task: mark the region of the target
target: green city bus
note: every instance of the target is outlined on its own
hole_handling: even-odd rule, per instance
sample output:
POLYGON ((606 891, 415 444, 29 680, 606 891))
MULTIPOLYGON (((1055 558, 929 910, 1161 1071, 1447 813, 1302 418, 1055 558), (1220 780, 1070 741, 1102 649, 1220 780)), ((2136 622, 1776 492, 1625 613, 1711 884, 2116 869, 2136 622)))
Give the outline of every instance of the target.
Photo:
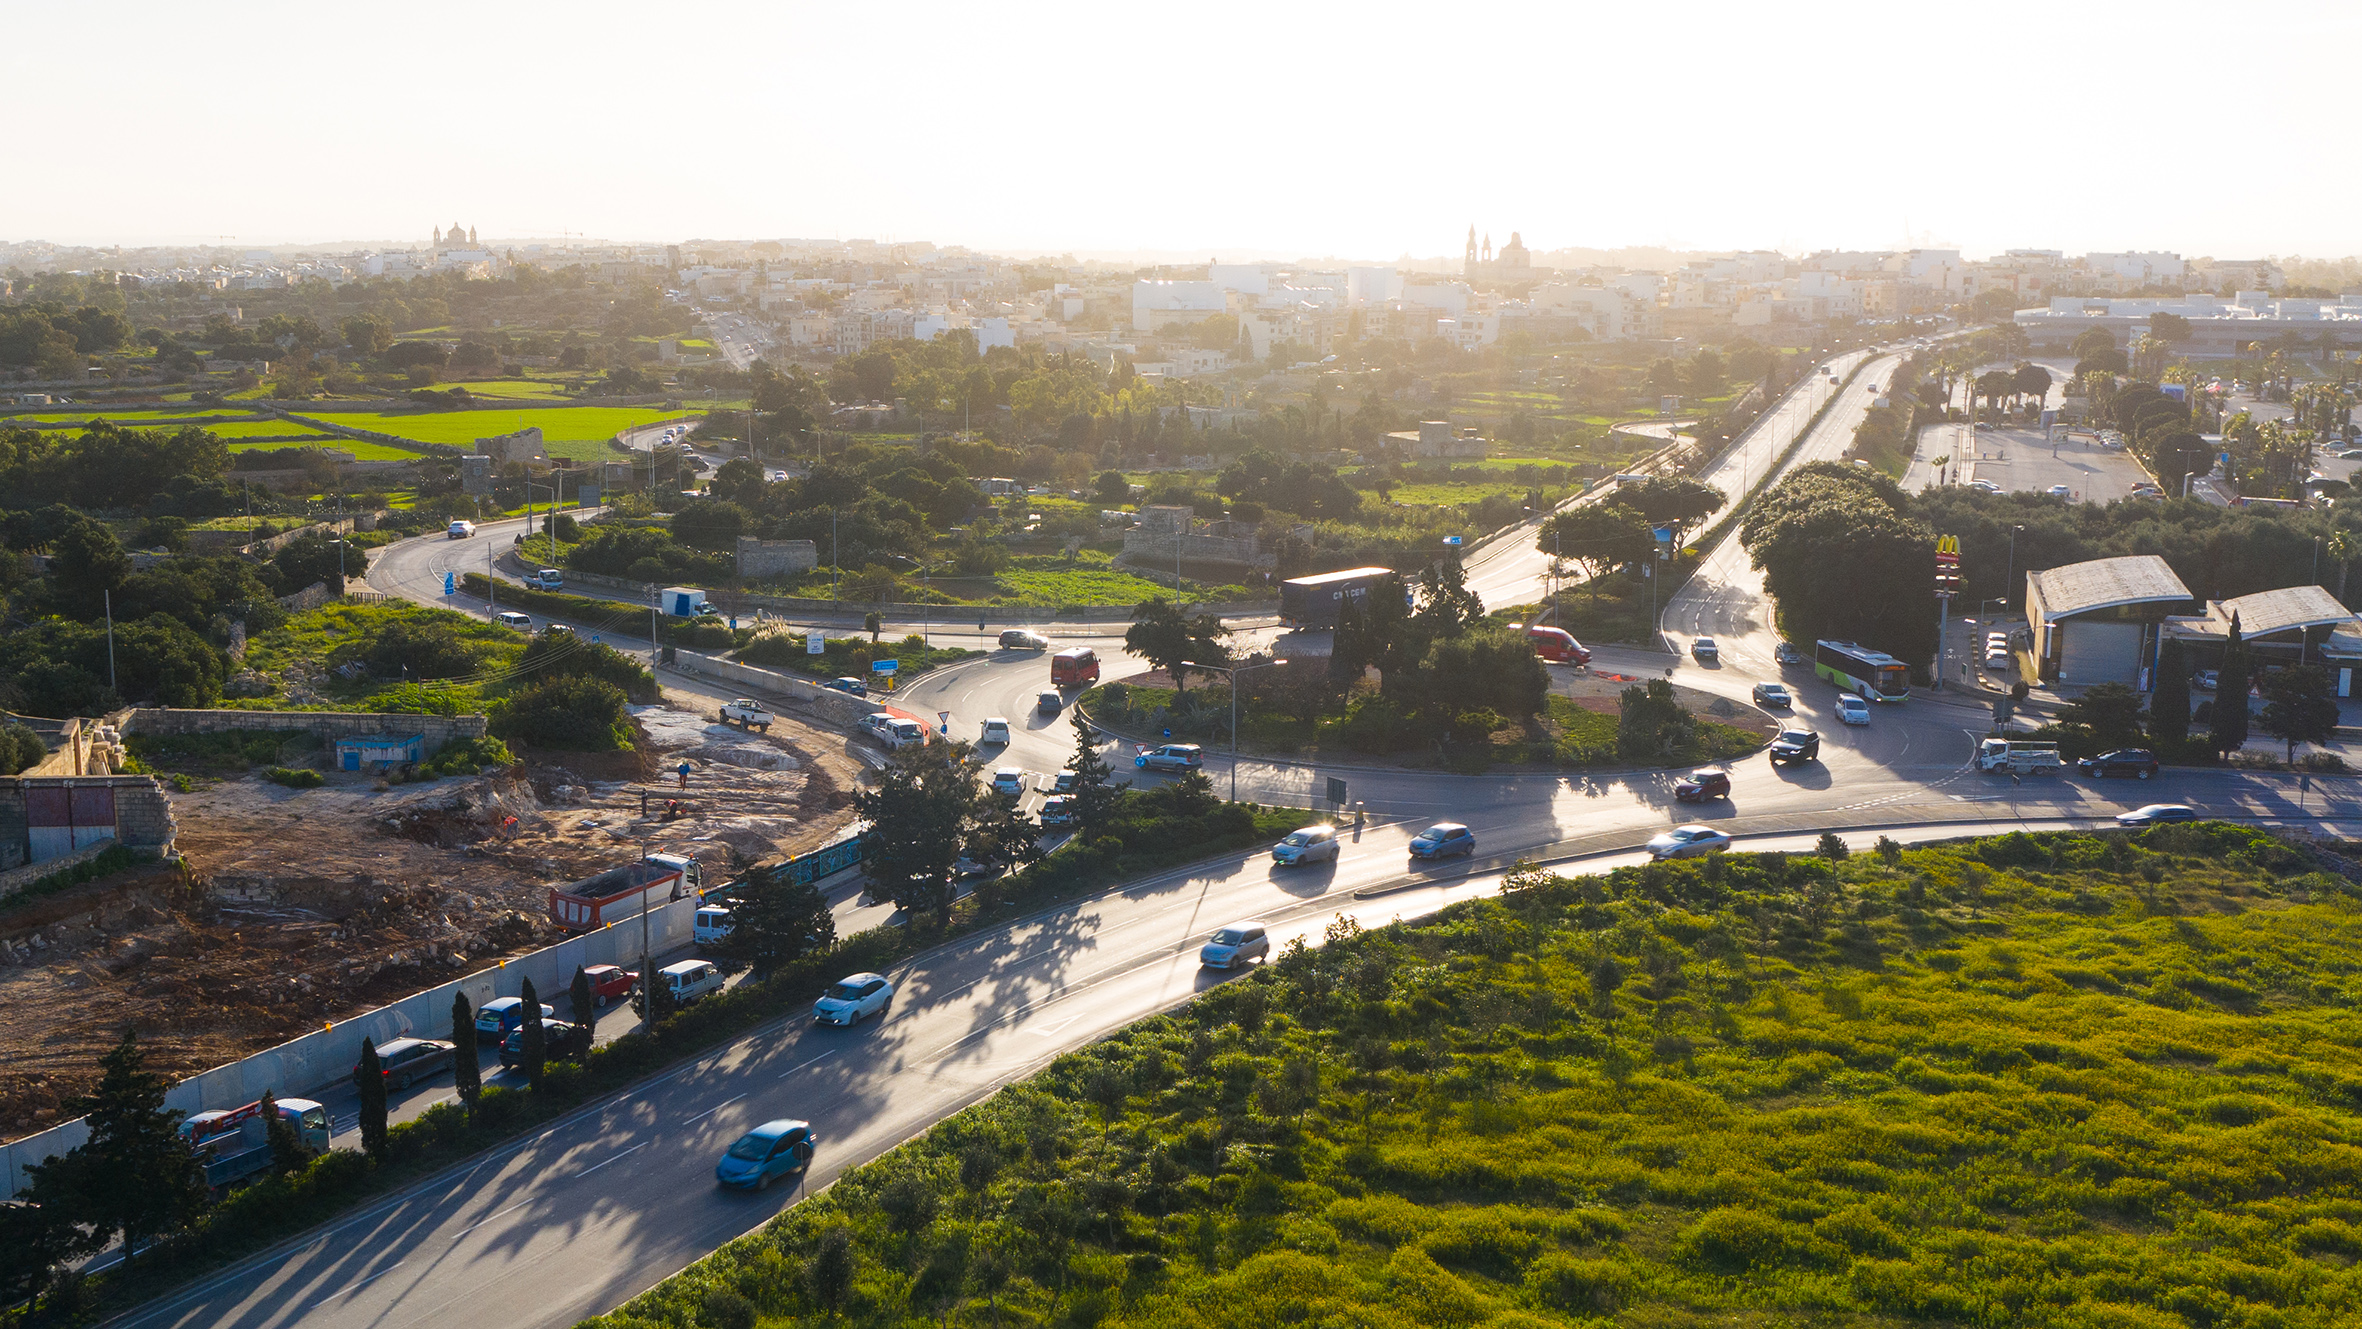
POLYGON ((1815 643, 1814 672, 1841 690, 1852 692, 1871 701, 1900 702, 1908 696, 1909 667, 1886 653, 1845 641, 1820 640, 1815 643))

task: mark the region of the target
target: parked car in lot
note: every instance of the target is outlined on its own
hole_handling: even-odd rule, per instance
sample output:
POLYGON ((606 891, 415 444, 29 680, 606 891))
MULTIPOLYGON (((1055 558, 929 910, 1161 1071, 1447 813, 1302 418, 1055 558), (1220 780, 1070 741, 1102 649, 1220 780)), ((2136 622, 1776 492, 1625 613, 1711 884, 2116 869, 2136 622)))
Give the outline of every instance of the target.
MULTIPOLYGON (((546 1060, 579 1060, 588 1054, 592 1040, 591 1027, 562 1020, 544 1020, 542 1024, 544 1035, 544 1055, 546 1060)), ((503 1039, 498 1055, 503 1068, 515 1068, 523 1063, 523 1031, 521 1026, 503 1039)))
POLYGON ((1777 683, 1759 682, 1752 687, 1752 700, 1759 706, 1784 708, 1793 705, 1793 699, 1784 686, 1777 683))
POLYGON ((1219 930, 1201 948, 1200 957, 1201 965, 1206 967, 1233 968, 1250 961, 1268 960, 1270 945, 1265 926, 1257 922, 1237 922, 1219 930))
POLYGON ((999 634, 998 643, 1001 648, 1035 650, 1046 649, 1049 643, 1047 638, 1041 634, 1025 629, 1008 629, 999 634))
POLYGON ((1702 636, 1694 640, 1691 650, 1694 659, 1701 663, 1717 663, 1719 658, 1718 645, 1711 636, 1702 636))
MULTIPOLYGON (((478 1009, 475 1027, 479 1040, 499 1041, 520 1024, 523 1016, 524 1004, 520 998, 508 997, 488 1001, 478 1009)), ((546 1020, 554 1016, 554 1009, 545 1004, 540 1007, 542 1018, 546 1020)))
POLYGON ((1980 478, 1970 481, 1968 487, 1977 491, 1996 495, 2005 492, 2002 486, 1992 481, 1980 478))
POLYGON ((2072 492, 2069 486, 2062 484, 2055 484, 2047 488, 2046 493, 2050 496, 2064 498, 2070 497, 2072 492))
POLYGON ((1858 695, 1847 693, 1838 695, 1836 707, 1841 722, 1850 725, 1867 725, 1870 721, 1870 709, 1868 703, 1858 695))
POLYGON ((1412 839, 1407 847, 1411 856, 1429 859, 1440 858, 1454 854, 1473 855, 1475 848, 1475 838, 1470 828, 1463 824, 1444 822, 1431 826, 1412 839))
POLYGON ((1690 825, 1675 828, 1651 838, 1645 846, 1653 859, 1681 858, 1725 851, 1729 848, 1732 838, 1725 833, 1703 825, 1690 825))
POLYGON ((894 994, 894 986, 885 976, 871 972, 849 975, 832 986, 814 1004, 815 1021, 846 1027, 872 1016, 882 1016, 889 1011, 894 994))
MULTIPOLYGON (((395 1038, 378 1047, 381 1080, 395 1090, 406 1091, 417 1081, 452 1069, 455 1045, 447 1041, 411 1038, 395 1038)), ((361 1064, 356 1063, 350 1075, 357 1087, 363 1080, 361 1064)))
POLYGON ((2122 826, 2140 826, 2171 822, 2188 822, 2198 819, 2195 810, 2187 805, 2175 804, 2153 804, 2118 815, 2116 819, 2122 826))
POLYGON ((789 1119, 768 1121, 750 1130, 731 1145, 716 1166, 716 1177, 719 1184, 744 1189, 763 1190, 776 1178, 804 1173, 811 1163, 817 1139, 806 1122, 789 1119))
POLYGON ((1728 799, 1731 794, 1731 778, 1728 771, 1717 768, 1695 770, 1688 778, 1676 783, 1674 793, 1678 801, 1699 802, 1718 797, 1728 799))
POLYGON ((1816 731, 1802 728, 1789 728, 1781 730, 1769 748, 1769 759, 1772 764, 1799 764, 1818 759, 1821 738, 1816 731))
POLYGON ((1271 855, 1276 864, 1284 866, 1302 865, 1317 862, 1335 862, 1342 851, 1336 828, 1325 824, 1316 824, 1292 832, 1273 847, 1271 855))
POLYGON ((1162 772, 1175 772, 1199 769, 1202 765, 1202 749, 1196 744, 1166 744, 1142 753, 1135 757, 1135 767, 1162 772))
POLYGON ((2081 760, 2078 764, 2085 776, 2097 778, 2128 775, 2141 780, 2149 779, 2159 770, 2159 763, 2152 751, 2141 749, 2117 749, 2081 760))
POLYGON ((2196 672, 2191 679, 2192 686, 2198 690, 2211 692, 2216 690, 2219 684, 2219 671, 2214 669, 2204 669, 2196 672))
POLYGON ((1808 663, 1808 657, 1800 648, 1789 642, 1780 641, 1775 648, 1774 655, 1776 663, 1783 666, 1808 663))

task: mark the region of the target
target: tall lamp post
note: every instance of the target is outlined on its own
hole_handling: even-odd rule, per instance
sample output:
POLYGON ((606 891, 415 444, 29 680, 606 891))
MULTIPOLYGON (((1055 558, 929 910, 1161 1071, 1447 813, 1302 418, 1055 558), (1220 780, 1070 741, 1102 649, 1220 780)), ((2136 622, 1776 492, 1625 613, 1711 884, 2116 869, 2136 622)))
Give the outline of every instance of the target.
MULTIPOLYGON (((1280 658, 1261 663, 1237 665, 1226 668, 1213 667, 1230 679, 1231 711, 1230 738, 1231 742, 1230 801, 1235 802, 1237 793, 1238 733, 1238 675, 1257 669, 1281 667, 1289 663, 1288 659, 1280 658)), ((1208 666, 1190 666, 1204 670, 1208 666)))
POLYGON ((552 493, 552 503, 543 524, 551 551, 550 560, 554 566, 559 558, 555 547, 554 518, 561 496, 561 486, 558 482, 559 472, 551 472, 551 484, 541 485, 527 480, 528 499, 528 534, 532 522, 531 497, 536 489, 552 493))
POLYGON ((2003 603, 2008 604, 2013 597, 2011 593, 2014 591, 2014 542, 2016 534, 2024 529, 2022 525, 2012 525, 2009 546, 2008 570, 2005 576, 2003 603))

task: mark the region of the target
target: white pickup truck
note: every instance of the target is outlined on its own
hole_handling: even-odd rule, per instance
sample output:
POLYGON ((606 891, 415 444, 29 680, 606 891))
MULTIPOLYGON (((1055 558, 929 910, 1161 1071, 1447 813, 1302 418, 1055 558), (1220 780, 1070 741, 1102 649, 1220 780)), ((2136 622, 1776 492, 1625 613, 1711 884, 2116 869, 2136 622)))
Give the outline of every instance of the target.
POLYGON ((720 720, 724 725, 735 724, 743 729, 766 731, 775 718, 773 714, 751 699, 739 698, 720 707, 720 720))
POLYGON ((1989 738, 1981 742, 1976 759, 1976 766, 1979 771, 2058 775, 2063 765, 2057 745, 2051 742, 2035 742, 1989 738))

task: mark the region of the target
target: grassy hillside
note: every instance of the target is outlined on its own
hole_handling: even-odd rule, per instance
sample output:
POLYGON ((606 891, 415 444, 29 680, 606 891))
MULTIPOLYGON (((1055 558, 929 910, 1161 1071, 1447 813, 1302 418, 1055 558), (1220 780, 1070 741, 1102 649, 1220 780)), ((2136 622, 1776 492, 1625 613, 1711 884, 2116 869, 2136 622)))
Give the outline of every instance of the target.
POLYGON ((841 1322, 1186 1326, 1789 1325, 2329 1326, 2362 1320, 2362 1074, 2353 1067, 2362 930, 2348 861, 2209 823, 2123 835, 1998 838, 1847 859, 1740 855, 1569 880, 1528 871, 1507 894, 1418 926, 1331 924, 1331 940, 1070 1057, 867 1167, 599 1322, 610 1326, 841 1322))

